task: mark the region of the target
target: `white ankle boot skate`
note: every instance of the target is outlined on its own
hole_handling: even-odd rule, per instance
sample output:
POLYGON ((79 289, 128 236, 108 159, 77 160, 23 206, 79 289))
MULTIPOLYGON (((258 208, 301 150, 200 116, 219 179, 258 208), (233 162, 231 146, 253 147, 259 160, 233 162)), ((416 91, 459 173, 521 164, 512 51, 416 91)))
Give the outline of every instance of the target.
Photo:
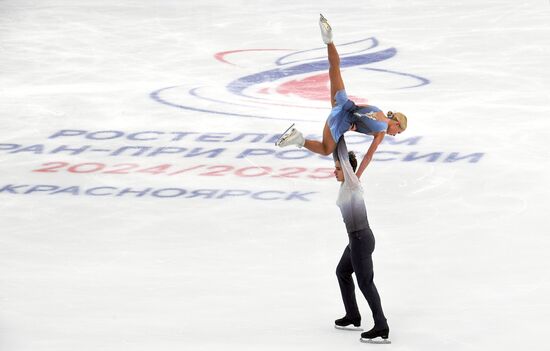
POLYGON ((300 148, 304 146, 305 142, 305 138, 303 137, 302 133, 297 130, 298 129, 293 128, 294 124, 292 124, 281 136, 274 145, 281 147, 285 147, 291 145, 295 145, 300 148))
POLYGON ((327 20, 321 13, 320 15, 319 24, 323 41, 325 44, 329 44, 333 42, 333 40, 332 29, 327 20))

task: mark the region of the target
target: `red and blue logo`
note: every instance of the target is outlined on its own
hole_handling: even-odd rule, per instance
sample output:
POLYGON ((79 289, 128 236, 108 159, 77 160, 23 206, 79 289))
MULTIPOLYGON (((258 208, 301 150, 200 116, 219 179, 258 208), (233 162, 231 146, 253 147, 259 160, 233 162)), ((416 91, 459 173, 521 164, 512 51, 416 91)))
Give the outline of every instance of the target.
MULTIPOLYGON (((328 63, 326 56, 326 47, 298 51, 286 49, 246 49, 218 52, 213 56, 218 62, 231 66, 236 71, 247 72, 234 80, 235 73, 226 71, 216 72, 216 76, 206 75, 198 85, 196 80, 191 84, 185 84, 158 89, 150 94, 153 100, 169 106, 194 111, 228 116, 252 118, 316 122, 320 121, 319 110, 327 110, 323 114, 323 119, 330 109, 328 63), (257 73, 257 66, 267 67, 262 71, 257 73), (252 65, 256 72, 248 73, 252 65), (225 80, 228 84, 219 84, 225 80)), ((380 49, 378 40, 372 37, 366 39, 338 45, 340 56, 340 64, 349 95, 350 91, 348 84, 359 87, 366 86, 365 95, 381 86, 385 89, 410 89, 430 84, 429 80, 417 75, 382 68, 378 63, 391 59, 398 51, 394 48, 380 49), (394 76, 389 79, 388 75, 394 76)), ((351 95, 350 98, 359 104, 368 103, 366 99, 351 95)))

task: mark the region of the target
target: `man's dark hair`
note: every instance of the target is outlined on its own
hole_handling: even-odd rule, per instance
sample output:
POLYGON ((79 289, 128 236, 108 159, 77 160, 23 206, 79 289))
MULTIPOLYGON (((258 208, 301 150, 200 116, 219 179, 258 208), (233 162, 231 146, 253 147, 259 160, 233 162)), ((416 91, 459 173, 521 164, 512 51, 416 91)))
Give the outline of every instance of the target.
POLYGON ((349 157, 349 160, 354 172, 356 171, 357 165, 357 161, 355 153, 353 151, 349 151, 348 153, 349 157))

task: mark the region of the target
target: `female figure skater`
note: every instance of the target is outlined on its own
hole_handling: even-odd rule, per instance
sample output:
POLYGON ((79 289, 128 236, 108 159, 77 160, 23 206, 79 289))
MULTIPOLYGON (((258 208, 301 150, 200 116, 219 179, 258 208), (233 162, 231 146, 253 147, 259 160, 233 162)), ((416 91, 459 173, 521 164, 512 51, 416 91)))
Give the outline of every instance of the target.
POLYGON ((407 119, 405 114, 388 112, 387 117, 378 107, 370 105, 358 106, 352 101, 348 99, 340 71, 340 58, 332 39, 332 30, 327 20, 321 15, 319 23, 323 40, 327 45, 329 65, 329 72, 332 109, 324 127, 322 142, 304 139, 303 134, 291 126, 276 143, 277 146, 284 147, 290 145, 295 145, 299 147, 304 147, 313 152, 326 156, 333 152, 339 139, 346 131, 351 130, 366 134, 373 135, 373 140, 358 169, 356 176, 360 177, 372 159, 377 147, 382 141, 386 133, 393 136, 404 131, 407 126, 407 119))
POLYGON ((360 330, 361 317, 356 300, 352 275, 355 271, 358 286, 369 304, 374 320, 374 327, 370 330, 361 334, 361 341, 369 343, 389 343, 389 328, 383 312, 379 295, 373 280, 374 275, 373 268, 372 255, 375 245, 375 240, 369 225, 361 184, 355 173, 357 162, 353 153, 348 153, 343 135, 337 144, 337 148, 333 154, 335 165, 335 174, 337 181, 341 182, 337 203, 340 208, 348 233, 349 243, 346 247, 338 265, 336 272, 346 313, 344 317, 335 321, 335 327, 341 329, 360 330))

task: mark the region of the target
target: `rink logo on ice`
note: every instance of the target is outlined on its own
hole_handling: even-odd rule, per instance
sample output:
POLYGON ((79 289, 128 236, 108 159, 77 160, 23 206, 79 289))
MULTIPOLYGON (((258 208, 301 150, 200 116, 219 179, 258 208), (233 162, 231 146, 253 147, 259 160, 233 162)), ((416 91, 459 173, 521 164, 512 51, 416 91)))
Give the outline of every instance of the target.
MULTIPOLYGON (((174 176, 194 169, 205 173, 205 164, 190 164, 186 161, 221 159, 264 161, 268 158, 295 161, 311 158, 326 160, 332 160, 332 156, 321 156, 304 149, 293 149, 283 150, 272 147, 280 134, 260 133, 251 133, 209 132, 148 130, 144 131, 62 129, 52 133, 47 138, 47 142, 27 144, 23 143, 3 143, 0 139, 0 154, 46 156, 56 156, 41 165, 48 167, 43 169, 34 169, 33 172, 54 172, 65 167, 71 172, 82 173, 104 172, 111 174, 125 174, 133 172, 156 174, 163 173, 174 176), (184 167, 164 163, 151 168, 135 163, 120 163, 113 160, 119 157, 129 157, 150 160, 169 157, 176 163, 180 160, 186 160, 184 167), (87 162, 85 170, 81 169, 82 163, 66 162, 58 156, 81 156, 92 157, 95 162, 87 162), (247 144, 250 146, 242 149, 227 147, 229 143, 247 144), (100 162, 95 161, 95 156, 110 158, 100 162)), ((412 147, 418 147, 423 141, 423 136, 411 136, 396 138, 388 135, 381 144, 389 148, 378 150, 373 161, 388 162, 398 161, 405 162, 437 162, 452 163, 459 162, 478 163, 486 153, 469 151, 465 153, 454 150, 442 150, 402 149, 412 147), (394 146, 401 146, 400 150, 393 149, 394 146)), ((373 137, 358 133, 350 133, 346 138, 350 146, 371 143, 373 137)), ((223 164, 226 171, 233 170, 240 174, 245 169, 223 164)), ((320 140, 322 136, 309 134, 307 139, 320 140)), ((262 164, 261 169, 272 168, 262 164)), ((362 153, 358 151, 357 156, 363 157, 362 153)))
MULTIPOLYGON (((202 84, 192 83, 158 89, 150 94, 151 98, 160 103, 177 108, 195 111, 229 116, 266 119, 318 122, 320 114, 325 116, 330 108, 329 91, 328 62, 326 56, 326 47, 300 51, 281 49, 244 49, 219 52, 214 55, 215 59, 225 66, 211 76, 202 84), (271 68, 252 74, 246 74, 236 79, 225 82, 219 77, 225 75, 228 68, 241 72, 246 71, 252 66, 272 66, 271 68), (292 107, 293 115, 289 117, 289 107, 292 107)), ((408 89, 430 84, 428 79, 412 74, 369 66, 393 58, 397 53, 396 48, 379 49, 379 42, 375 37, 338 45, 341 59, 341 67, 347 82, 355 79, 388 89, 408 89)), ((365 99, 350 94, 350 98, 359 104, 368 103, 365 99)))
POLYGON ((178 188, 127 187, 107 186, 103 185, 101 186, 91 187, 75 185, 69 186, 63 185, 41 184, 30 185, 26 184, 8 184, 6 185, 0 185, 0 194, 10 194, 23 195, 40 194, 52 196, 77 196, 129 198, 187 199, 198 199, 231 200, 239 198, 245 198, 263 201, 303 201, 307 202, 311 201, 310 197, 317 193, 315 192, 308 192, 294 191, 290 192, 277 190, 266 190, 256 191, 244 189, 200 189, 178 188))

